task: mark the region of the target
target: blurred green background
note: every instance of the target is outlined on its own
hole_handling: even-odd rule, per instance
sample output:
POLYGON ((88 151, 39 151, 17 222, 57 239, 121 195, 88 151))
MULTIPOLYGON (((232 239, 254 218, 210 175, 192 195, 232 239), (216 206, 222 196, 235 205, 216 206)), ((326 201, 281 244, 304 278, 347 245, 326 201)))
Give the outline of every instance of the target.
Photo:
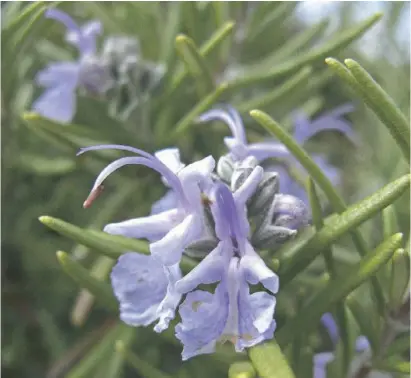
MULTIPOLYGON (((67 143, 57 133, 53 141, 48 134, 28 127, 22 116, 41 91, 33 82, 34 75, 50 61, 74 58, 75 52, 63 39, 64 31, 60 24, 48 19, 34 23, 28 33, 22 28, 13 36, 12 45, 2 39, 2 303, 2 372, 5 377, 63 377, 113 325, 116 319, 101 306, 79 301, 79 289, 61 270, 54 255, 57 250, 70 251, 86 265, 98 272, 108 261, 99 260, 84 247, 76 245, 43 226, 37 218, 46 214, 81 226, 101 229, 103 224, 149 213, 152 202, 165 193, 158 177, 147 169, 126 169, 108 181, 104 195, 91 209, 83 210, 82 204, 104 161, 91 158, 74 158, 76 147, 67 143)), ((186 162, 210 153, 216 157, 225 151, 221 137, 229 133, 223 125, 192 127, 183 137, 173 141, 168 140, 169 132, 198 103, 199 97, 190 77, 186 79, 170 99, 162 96, 180 63, 173 48, 176 33, 186 33, 200 47, 225 21, 236 21, 235 32, 207 59, 214 81, 218 82, 237 72, 261 70, 262 61, 270 68, 303 55, 379 10, 384 12, 384 18, 360 39, 332 55, 338 59, 351 58, 357 60, 392 97, 407 116, 410 102, 409 2, 307 2, 303 3, 269 2, 260 4, 244 2, 216 3, 206 2, 188 3, 64 2, 61 7, 80 23, 93 19, 102 20, 105 36, 119 34, 139 38, 144 59, 167 64, 168 72, 165 86, 154 92, 148 104, 124 121, 108 115, 108 104, 101 100, 81 96, 74 123, 90 130, 98 141, 122 142, 152 151, 170 144, 178 145, 186 162), (324 25, 302 47, 295 43, 303 34, 320 24, 324 25), (268 21, 263 17, 277 7, 277 18, 268 21), (181 7, 172 29, 174 10, 181 7)), ((295 89, 260 108, 287 125, 290 112, 298 108, 305 109, 312 116, 351 100, 356 106, 356 111, 348 117, 359 136, 362 145, 356 149, 338 135, 321 135, 307 147, 312 151, 324 151, 343 172, 343 184, 340 189, 348 204, 358 201, 407 171, 394 141, 375 115, 337 78, 333 76, 322 59, 312 63, 313 73, 295 89)), ((158 363, 182 377, 200 377, 202 364, 208 357, 196 359, 181 369, 178 344, 154 338, 149 331, 140 330, 137 349, 144 358, 158 363)), ((280 87, 287 78, 260 83, 225 94, 224 101, 240 107, 252 139, 262 139, 265 134, 247 114, 249 100, 280 87)), ((400 229, 409 237, 409 196, 403 196, 395 205, 400 229)), ((31 3, 1 2, 3 27, 31 3)), ((382 221, 378 218, 362 227, 364 233, 375 246, 382 238, 378 228, 382 221)), ((125 368, 122 377, 136 376, 134 371, 125 368)), ((100 371, 95 376, 110 376, 100 371)))

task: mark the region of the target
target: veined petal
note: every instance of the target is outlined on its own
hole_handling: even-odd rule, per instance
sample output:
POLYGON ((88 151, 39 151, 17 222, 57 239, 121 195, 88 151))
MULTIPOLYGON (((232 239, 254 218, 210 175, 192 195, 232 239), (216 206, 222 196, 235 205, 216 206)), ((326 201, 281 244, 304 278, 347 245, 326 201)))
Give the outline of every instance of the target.
POLYGON ((242 351, 244 348, 253 346, 265 340, 271 339, 273 337, 276 326, 274 316, 276 301, 275 297, 265 292, 258 292, 250 295, 249 288, 247 282, 243 281, 240 286, 238 301, 239 322, 238 326, 239 332, 239 337, 236 346, 236 351, 242 351))
POLYGON ((160 213, 178 207, 179 202, 177 196, 173 190, 168 190, 168 192, 161 198, 152 205, 151 211, 150 215, 152 215, 160 213))
POLYGON ((202 354, 206 354, 214 352, 215 346, 223 331, 228 317, 228 296, 225 284, 219 283, 214 294, 199 290, 188 293, 185 300, 180 307, 179 310, 182 322, 176 326, 176 337, 183 343, 183 347, 182 359, 186 360, 194 356, 202 354))
POLYGON ((327 378, 327 369, 326 371, 327 364, 334 360, 334 354, 330 352, 325 352, 323 353, 319 353, 315 355, 314 354, 313 369, 313 378, 327 378))
POLYGON ((125 323, 135 326, 146 326, 154 321, 158 318, 157 311, 167 292, 168 281, 162 265, 155 259, 151 256, 144 255, 134 252, 130 252, 121 256, 111 272, 111 283, 113 287, 113 291, 120 303, 120 317, 125 323))
POLYGON ((178 305, 181 299, 181 294, 176 291, 175 286, 176 282, 181 278, 181 271, 178 264, 168 267, 163 267, 166 276, 168 281, 167 290, 166 296, 160 304, 158 308, 157 313, 159 320, 158 324, 153 328, 157 332, 161 332, 168 328, 169 323, 175 316, 175 312, 178 305))
POLYGON ((60 85, 64 86, 65 89, 72 88, 72 91, 77 85, 79 76, 80 68, 77 62, 58 62, 49 64, 45 69, 38 72, 35 78, 37 85, 49 88, 52 87, 56 87, 60 85))
POLYGON ((221 241, 214 250, 209 253, 196 267, 176 283, 176 290, 183 294, 188 292, 194 289, 201 284, 210 284, 219 281, 223 278, 224 272, 227 270, 231 255, 233 254, 232 247, 229 242, 221 241))
POLYGON ((180 223, 184 218, 184 214, 177 209, 173 209, 164 212, 146 217, 142 217, 128 220, 122 222, 109 224, 104 227, 104 231, 113 235, 120 235, 133 238, 142 238, 157 239, 158 236, 163 236, 180 223))
POLYGON ((245 254, 240 260, 240 266, 245 279, 251 284, 256 284, 259 282, 261 282, 265 288, 275 294, 278 292, 279 286, 279 278, 274 272, 269 269, 259 255, 255 251, 251 244, 246 240, 246 245, 245 254))
POLYGON ((174 227, 161 239, 151 244, 150 247, 151 253, 162 261, 165 266, 173 265, 179 262, 185 247, 201 237, 203 226, 202 217, 197 214, 189 214, 178 224, 174 227))
POLYGON ((219 120, 222 121, 228 125, 234 138, 243 144, 247 144, 245 132, 242 120, 240 116, 236 110, 231 107, 227 107, 227 110, 219 109, 213 109, 199 116, 199 122, 207 122, 215 120, 219 120))
POLYGON ((75 113, 76 99, 75 88, 63 85, 60 85, 53 88, 47 89, 42 94, 33 104, 33 110, 43 116, 50 119, 58 122, 67 123, 73 119, 75 113))
POLYGON ((337 325, 331 313, 325 313, 321 318, 321 322, 326 329, 331 339, 335 346, 337 344, 339 337, 339 333, 337 325))

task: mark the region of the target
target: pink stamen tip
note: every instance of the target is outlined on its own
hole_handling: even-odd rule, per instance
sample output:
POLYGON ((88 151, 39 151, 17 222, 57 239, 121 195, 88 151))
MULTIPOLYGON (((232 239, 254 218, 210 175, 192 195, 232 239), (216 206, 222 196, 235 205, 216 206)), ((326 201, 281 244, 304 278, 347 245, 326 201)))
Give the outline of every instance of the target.
POLYGON ((84 202, 83 204, 83 208, 89 208, 96 199, 97 199, 104 189, 104 187, 105 186, 101 185, 92 191, 84 202))

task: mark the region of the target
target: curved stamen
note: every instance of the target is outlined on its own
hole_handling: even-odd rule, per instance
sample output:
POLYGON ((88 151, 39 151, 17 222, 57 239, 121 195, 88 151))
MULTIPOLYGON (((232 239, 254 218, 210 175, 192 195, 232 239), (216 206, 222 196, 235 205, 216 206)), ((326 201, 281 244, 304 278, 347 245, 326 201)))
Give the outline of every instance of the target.
POLYGON ((104 180, 112 173, 118 169, 126 165, 136 164, 137 165, 144 165, 155 170, 165 177, 168 181, 170 185, 175 191, 181 201, 183 206, 188 206, 181 184, 177 177, 163 164, 156 159, 149 159, 145 157, 125 157, 117 160, 113 162, 107 166, 102 170, 97 178, 89 195, 85 202, 89 207, 94 198, 99 194, 95 192, 101 192, 101 186, 104 180))
POLYGON ((227 111, 220 109, 213 109, 199 116, 198 121, 201 122, 206 122, 214 120, 220 120, 227 124, 231 131, 233 137, 245 145, 247 143, 246 138, 244 127, 241 118, 237 112, 234 108, 228 107, 227 111))

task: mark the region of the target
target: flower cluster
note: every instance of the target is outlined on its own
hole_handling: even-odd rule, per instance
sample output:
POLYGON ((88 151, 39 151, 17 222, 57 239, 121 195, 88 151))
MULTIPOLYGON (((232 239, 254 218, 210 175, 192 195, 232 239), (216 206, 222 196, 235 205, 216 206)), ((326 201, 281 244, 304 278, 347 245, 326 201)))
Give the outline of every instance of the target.
POLYGON ((38 73, 35 80, 39 86, 46 88, 42 95, 33 104, 33 110, 47 118, 63 123, 70 122, 74 117, 76 110, 76 92, 78 88, 88 95, 101 97, 112 102, 116 108, 135 106, 143 94, 156 86, 164 73, 164 66, 142 60, 138 40, 125 36, 114 36, 107 38, 104 43, 100 53, 97 48, 97 37, 102 34, 102 24, 98 21, 91 21, 80 27, 69 15, 59 9, 48 9, 45 13, 46 17, 62 23, 66 28, 65 40, 77 48, 79 54, 77 61, 58 62, 51 63, 43 70, 38 73))
POLYGON ((276 326, 274 317, 276 301, 275 295, 279 289, 279 278, 266 264, 255 249, 264 248, 274 249, 291 238, 309 222, 308 208, 302 200, 288 193, 280 193, 280 175, 273 169, 265 169, 259 164, 270 157, 292 158, 284 145, 274 141, 252 144, 247 144, 244 127, 241 118, 235 109, 228 107, 224 109, 214 109, 199 117, 199 122, 221 119, 231 128, 232 136, 224 139, 229 151, 216 162, 211 156, 187 165, 181 162, 178 148, 171 148, 159 151, 153 155, 133 147, 118 145, 101 145, 84 148, 79 153, 102 149, 115 149, 127 151, 138 155, 118 159, 104 168, 97 178, 84 206, 88 207, 100 192, 102 183, 111 173, 125 165, 135 164, 146 166, 160 173, 163 182, 169 189, 165 196, 154 204, 149 216, 106 225, 104 231, 110 234, 149 239, 150 243, 150 256, 131 251, 121 256, 110 274, 113 290, 120 304, 120 317, 125 323, 135 326, 146 326, 156 321, 155 330, 160 332, 167 328, 178 308, 182 320, 176 327, 176 337, 183 343, 183 359, 214 351, 217 342, 230 340, 234 345, 237 352, 273 337, 276 326), (183 254, 199 259, 198 265, 184 276, 179 268, 183 254), (266 290, 250 293, 250 287, 258 284, 266 290), (206 290, 200 285, 208 285, 206 290))

